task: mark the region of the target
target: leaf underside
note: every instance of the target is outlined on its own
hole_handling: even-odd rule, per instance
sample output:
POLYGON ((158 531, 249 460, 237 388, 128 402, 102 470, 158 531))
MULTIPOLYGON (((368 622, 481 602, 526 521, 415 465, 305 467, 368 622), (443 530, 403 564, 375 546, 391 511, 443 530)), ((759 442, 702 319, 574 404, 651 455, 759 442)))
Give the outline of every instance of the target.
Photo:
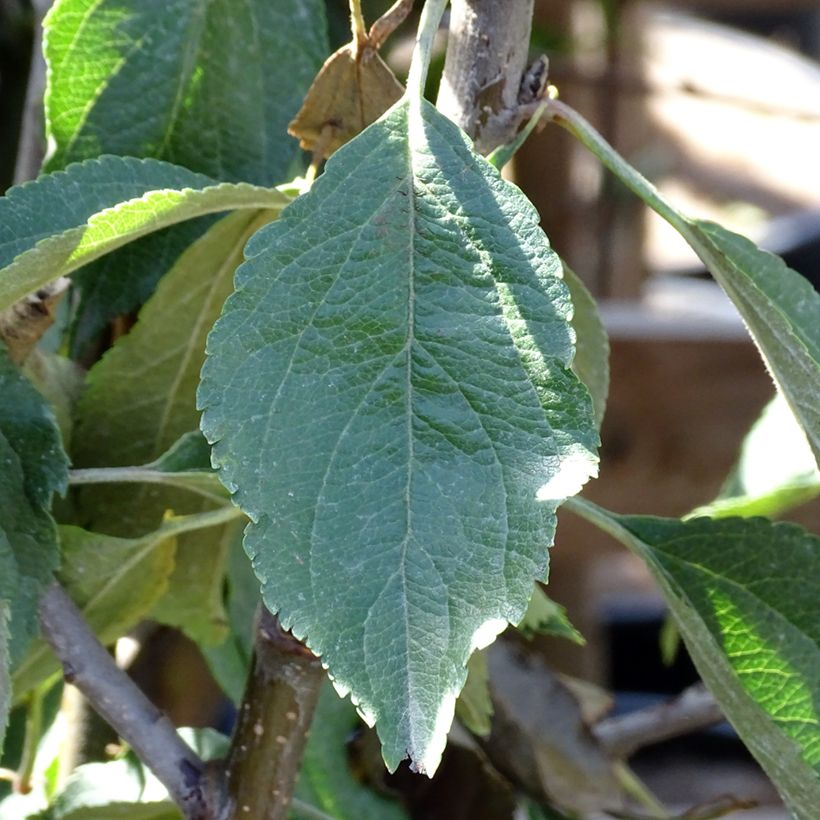
POLYGON ((791 524, 774 524, 764 519, 695 519, 685 522, 634 516, 614 518, 627 530, 631 544, 646 560, 662 587, 695 663, 743 740, 776 784, 798 818, 815 818, 820 794, 820 539, 791 524))
POLYGON ((462 133, 428 104, 404 101, 336 154, 312 189, 249 242, 237 286, 210 338, 199 398, 220 478, 252 521, 244 538, 268 606, 324 660, 339 690, 350 691, 365 719, 377 722, 386 762, 392 770, 407 754, 420 771, 435 771, 471 651, 523 616, 536 578, 544 578, 558 503, 577 491, 595 469, 597 437, 589 394, 570 369, 573 348, 568 291, 531 204, 475 153, 462 133))

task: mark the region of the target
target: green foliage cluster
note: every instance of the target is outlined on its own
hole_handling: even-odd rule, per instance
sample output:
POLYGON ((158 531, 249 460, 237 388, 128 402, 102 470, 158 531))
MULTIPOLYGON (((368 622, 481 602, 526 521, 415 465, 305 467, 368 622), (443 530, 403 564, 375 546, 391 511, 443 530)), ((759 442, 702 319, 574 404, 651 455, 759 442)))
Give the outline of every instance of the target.
MULTIPOLYGON (((602 527, 642 558, 655 576, 700 673, 795 815, 808 820, 820 804, 820 539, 796 526, 763 519, 818 493, 820 442, 820 296, 783 262, 715 224, 690 219, 666 202, 579 117, 557 103, 552 115, 685 236, 739 309, 783 398, 773 435, 789 430, 800 462, 769 482, 754 480, 756 434, 721 496, 688 521, 616 515, 575 497, 597 469, 598 433, 608 390, 607 341, 592 298, 550 247, 532 206, 419 91, 428 57, 422 36, 406 95, 382 117, 336 153, 311 187, 301 180, 304 159, 286 132, 327 52, 323 4, 315 0, 58 1, 46 20, 47 130, 53 147, 43 175, 0 198, 0 311, 61 275, 72 275, 73 291, 59 319, 57 344, 42 345, 18 368, 11 338, 0 359, 0 737, 12 705, 36 702, 53 683, 59 665, 38 634, 36 603, 53 577, 61 581, 103 643, 111 644, 146 617, 180 628, 200 645, 225 691, 238 700, 250 657, 251 621, 259 587, 267 608, 324 660, 333 683, 377 730, 390 771, 408 756, 418 771, 435 773, 454 715, 477 736, 490 731, 488 664, 482 650, 509 624, 581 639, 535 582, 546 580, 557 509, 563 505, 602 527), (137 322, 100 357, 105 330, 117 316, 139 310, 137 322)), ((131 759, 80 767, 66 783, 46 743, 38 757, 48 818, 173 817, 176 810, 131 759)), ((304 764, 293 816, 399 817, 403 810, 334 765, 356 720, 352 707, 326 687, 304 764)), ((0 804, 0 818, 30 810, 11 796, 0 804)))

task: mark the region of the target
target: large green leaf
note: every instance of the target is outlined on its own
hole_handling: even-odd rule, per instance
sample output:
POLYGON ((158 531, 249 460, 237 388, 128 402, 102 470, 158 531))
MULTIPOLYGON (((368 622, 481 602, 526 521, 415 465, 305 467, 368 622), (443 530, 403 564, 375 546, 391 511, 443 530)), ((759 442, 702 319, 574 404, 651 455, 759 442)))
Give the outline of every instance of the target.
POLYGON ((67 485, 68 460, 63 450, 59 431, 51 409, 35 388, 8 359, 4 346, 0 344, 0 487, 0 599, 8 602, 10 618, 10 638, 9 655, 12 664, 16 663, 37 629, 37 607, 40 595, 52 578, 52 573, 58 562, 58 554, 55 525, 48 511, 54 491, 63 492, 67 485))
POLYGON ((228 0, 58 0, 45 22, 45 54, 50 68, 46 100, 47 128, 56 148, 47 166, 51 169, 104 153, 162 158, 224 180, 252 182, 267 185, 284 181, 298 154, 298 144, 287 136, 286 129, 328 51, 322 0, 247 0, 241 4, 228 0))
POLYGON ((695 664, 744 742, 766 770, 797 817, 811 820, 820 804, 820 539, 795 525, 760 519, 693 519, 685 522, 647 517, 618 517, 585 502, 573 502, 573 506, 609 531, 644 558, 660 584, 695 664))
POLYGON ((538 225, 537 213, 520 192, 473 152, 464 135, 429 104, 404 101, 333 156, 314 187, 248 243, 246 263, 237 272, 237 288, 212 334, 200 392, 204 432, 212 443, 221 479, 252 520, 245 539, 268 606, 324 660, 339 689, 350 691, 363 716, 377 723, 390 769, 408 754, 418 769, 432 773, 438 763, 470 653, 524 614, 536 578, 544 578, 558 503, 577 491, 596 468, 597 435, 589 394, 570 369, 573 353, 569 297, 559 262, 538 225))
POLYGON ((282 209, 291 199, 285 192, 241 183, 217 183, 212 179, 166 162, 108 156, 72 165, 67 169, 11 189, 0 201, 0 310, 59 276, 68 274, 85 264, 140 236, 200 215, 234 209, 282 209))
POLYGON ((744 440, 739 459, 717 497, 714 501, 693 511, 690 517, 706 515, 714 518, 734 516, 777 516, 794 507, 820 495, 820 472, 805 434, 782 395, 778 393, 764 409, 744 440))
MULTIPOLYGON (((139 322, 89 372, 86 390, 78 405, 74 463, 84 467, 132 465, 158 458, 184 434, 197 427, 200 418, 194 401, 205 350, 205 338, 233 287, 233 273, 241 261, 245 242, 256 230, 276 216, 276 211, 239 211, 221 220, 184 253, 140 313, 139 322)), ((168 591, 153 614, 160 621, 181 627, 195 640, 214 644, 224 638, 227 620, 221 604, 225 557, 237 524, 180 537, 174 573, 168 591)), ((214 475, 201 471, 175 476, 166 469, 180 470, 179 451, 154 465, 158 479, 197 488, 199 496, 187 491, 174 491, 159 483, 88 490, 81 495, 81 506, 96 529, 119 535, 134 535, 155 529, 167 509, 188 514, 226 502, 213 488, 214 475)), ((187 444, 208 450, 207 443, 200 437, 187 444)))

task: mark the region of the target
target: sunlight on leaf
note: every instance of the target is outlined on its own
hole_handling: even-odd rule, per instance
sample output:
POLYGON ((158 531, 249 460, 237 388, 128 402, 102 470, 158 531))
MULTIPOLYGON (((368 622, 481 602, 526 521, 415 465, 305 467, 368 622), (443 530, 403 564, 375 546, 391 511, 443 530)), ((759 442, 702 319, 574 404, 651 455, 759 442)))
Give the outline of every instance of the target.
POLYGON ((340 691, 349 691, 364 717, 376 723, 391 770, 408 754, 420 771, 435 771, 472 650, 524 615, 536 578, 544 578, 558 504, 596 470, 597 433, 589 394, 570 369, 574 345, 568 289, 531 204, 472 149, 463 134, 429 105, 403 102, 333 156, 312 189, 248 243, 246 263, 237 272, 236 289, 211 335, 199 398, 221 480, 252 520, 245 539, 269 609, 322 657, 340 691), (540 504, 535 497, 544 486, 554 488, 540 504))

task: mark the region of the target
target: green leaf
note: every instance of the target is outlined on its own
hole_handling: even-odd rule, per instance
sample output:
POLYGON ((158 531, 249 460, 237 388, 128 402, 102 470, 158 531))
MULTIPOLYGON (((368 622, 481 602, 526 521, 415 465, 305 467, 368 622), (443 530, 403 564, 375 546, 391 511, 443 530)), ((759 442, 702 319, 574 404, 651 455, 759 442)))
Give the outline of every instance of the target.
POLYGON ((244 184, 223 183, 166 162, 107 156, 70 166, 67 170, 48 175, 11 189, 0 201, 0 309, 7 307, 30 292, 61 275, 66 275, 95 259, 139 237, 173 224, 205 214, 234 209, 282 209, 291 199, 282 191, 244 184))
POLYGON ((605 412, 609 389, 609 345, 608 336, 601 320, 595 300, 580 278, 563 262, 564 278, 569 289, 573 305, 573 313, 571 324, 576 335, 576 352, 572 367, 579 379, 585 384, 591 395, 598 425, 600 428, 605 412))
MULTIPOLYGON (((174 568, 175 538, 162 529, 139 539, 123 539, 91 532, 72 526, 61 526, 59 530, 62 558, 58 578, 83 613, 86 620, 102 642, 108 646, 133 627, 148 613, 167 587, 169 577, 174 568)), ((17 697, 37 685, 59 669, 59 663, 45 642, 40 639, 34 643, 15 671, 14 681, 17 697)))
POLYGON ((82 267, 72 275, 72 281, 79 293, 79 302, 73 315, 69 344, 70 356, 76 360, 95 361, 100 345, 100 336, 104 334, 110 322, 117 317, 137 312, 153 294, 159 281, 172 267, 188 247, 208 230, 219 217, 208 215, 177 224, 142 237, 82 267))
POLYGON ((23 490, 32 503, 44 509, 48 509, 54 492, 64 494, 67 487, 68 459, 63 449, 60 434, 52 410, 37 390, 8 358, 4 346, 0 342, 0 432, 19 459, 24 478, 23 490))
MULTIPOLYGON (((56 575, 81 610, 86 620, 104 645, 112 643, 145 616, 163 593, 175 564, 175 546, 184 534, 211 528, 218 529, 239 517, 239 512, 231 508, 167 518, 158 529, 139 538, 125 539, 88 531, 74 526, 60 526, 60 535, 63 563, 56 575)), ((43 640, 38 640, 15 670, 14 683, 17 698, 49 676, 57 667, 56 659, 43 640)))
POLYGON ((516 627, 526 638, 530 639, 539 634, 550 635, 566 638, 576 644, 583 645, 587 642, 579 631, 571 624, 564 608, 548 597, 540 586, 536 584, 526 612, 516 627))
POLYGON ((767 772, 796 816, 805 820, 815 817, 820 798, 820 718, 817 707, 820 690, 820 539, 791 524, 770 522, 764 519, 694 519, 685 522, 636 516, 615 516, 586 502, 572 501, 572 507, 613 534, 644 559, 659 582, 693 660, 739 735, 767 772))
POLYGON ((172 444, 170 448, 148 466, 158 471, 169 474, 186 473, 212 472, 210 457, 210 447, 207 441, 198 429, 184 434, 172 444))
POLYGON ((820 460, 820 296, 809 281, 787 266, 779 257, 759 249, 747 239, 731 232, 714 223, 692 219, 687 239, 738 308, 774 379, 807 434, 816 460, 820 460))
MULTIPOLYGON (((325 685, 319 699, 297 784, 296 795, 299 801, 326 813, 335 820, 399 820, 408 816, 398 803, 369 789, 359 781, 346 763, 348 738, 358 725, 358 718, 352 706, 338 696, 330 685, 325 685)), ((316 816, 295 802, 290 811, 291 820, 311 820, 316 816)))
POLYGON ((328 52, 324 7, 320 0, 249 0, 240 4, 227 0, 59 0, 45 21, 45 55, 50 69, 46 97, 47 128, 56 148, 47 166, 51 169, 104 153, 162 158, 224 180, 274 184, 284 180, 298 156, 298 143, 287 136, 287 127, 328 52))
POLYGON ((716 500, 693 511, 689 517, 704 515, 717 518, 733 516, 776 516, 795 506, 806 502, 820 494, 820 473, 805 434, 782 395, 778 393, 764 409, 744 440, 739 459, 716 500))
POLYGON ((84 370, 71 360, 57 354, 45 352, 36 347, 28 356, 23 366, 23 371, 40 393, 48 402, 53 411, 66 450, 70 450, 71 436, 73 425, 74 408, 82 390, 85 376, 84 370))
POLYGON ((350 690, 363 716, 376 723, 391 770, 408 754, 418 769, 431 773, 437 766, 470 654, 525 612, 535 578, 544 578, 558 503, 577 491, 596 468, 597 435, 589 394, 570 369, 573 351, 569 296, 558 259, 550 249, 533 207, 484 160, 473 153, 464 135, 429 104, 404 101, 334 155, 313 188, 247 244, 248 261, 237 271, 236 288, 212 334, 200 392, 204 432, 211 442, 222 481, 252 520, 245 538, 268 607, 321 657, 340 689, 350 690))
MULTIPOLYGON (((53 571, 59 562, 55 524, 48 511, 54 491, 64 492, 67 485, 67 458, 62 447, 59 430, 49 406, 33 386, 8 359, 4 346, 0 343, 0 511, 0 601, 8 608, 10 632, 7 655, 13 667, 37 631, 37 607, 41 593, 53 578, 53 571)), ((0 716, 0 723, 5 723, 5 716, 0 716)))
POLYGON ((470 658, 467 664, 467 678, 464 686, 456 702, 455 712, 456 716, 466 729, 481 737, 488 737, 491 731, 491 721, 493 713, 493 707, 489 689, 489 676, 486 656, 483 651, 477 651, 470 658))
MULTIPOLYGON (((77 409, 75 463, 84 466, 131 465, 162 458, 145 466, 156 474, 137 491, 128 486, 83 491, 80 502, 96 529, 120 535, 133 535, 155 529, 167 509, 189 514, 226 502, 208 462, 208 445, 202 437, 178 442, 179 438, 199 425, 195 396, 204 357, 206 335, 221 311, 223 302, 233 288, 233 275, 249 237, 277 215, 277 211, 240 211, 221 220, 183 254, 140 313, 139 322, 88 372, 87 387, 77 409), (178 492, 161 484, 172 484, 186 489, 178 492), (179 448, 163 455, 169 447, 179 448)), ((227 621, 222 602, 225 557, 236 527, 225 527, 179 539, 175 570, 167 593, 152 615, 163 622, 183 628, 195 641, 214 644, 224 639, 227 621)))
POLYGON ((816 460, 820 462, 820 295, 804 277, 787 267, 782 259, 758 248, 747 239, 712 222, 689 218, 662 197, 659 191, 624 160, 583 117, 560 101, 554 100, 549 103, 553 120, 567 128, 634 192, 677 230, 691 246, 734 303, 747 326, 778 388, 782 392, 807 435, 816 460))
POLYGON ((257 609, 261 599, 258 582, 239 540, 230 547, 227 561, 226 588, 226 606, 230 627, 229 633, 223 643, 216 646, 203 646, 201 649, 212 673, 223 690, 238 707, 244 692, 253 653, 253 627, 257 609))
POLYGON ((159 781, 145 768, 129 757, 105 763, 90 763, 77 767, 68 779, 64 788, 45 815, 50 820, 165 820, 180 820, 181 813, 168 799, 167 792, 159 781))

